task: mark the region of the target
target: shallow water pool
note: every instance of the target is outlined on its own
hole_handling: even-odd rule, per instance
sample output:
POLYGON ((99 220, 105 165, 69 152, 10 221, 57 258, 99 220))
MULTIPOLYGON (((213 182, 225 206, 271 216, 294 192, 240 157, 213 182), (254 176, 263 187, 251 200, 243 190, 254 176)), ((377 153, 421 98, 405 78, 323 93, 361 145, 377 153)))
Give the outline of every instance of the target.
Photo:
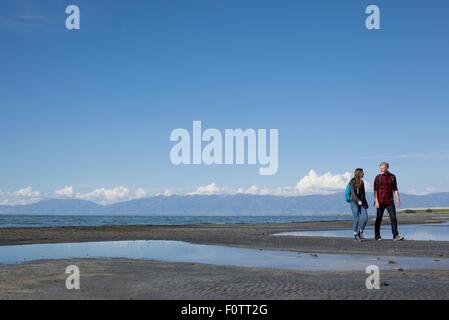
MULTIPOLYGON (((399 225, 399 231, 402 236, 409 240, 421 240, 444 241, 449 241, 449 223, 442 223, 440 224, 429 224, 407 225, 399 225)), ((340 229, 338 230, 306 231, 300 231, 279 233, 274 235, 287 236, 307 236, 314 237, 312 236, 321 237, 352 237, 353 233, 351 229, 340 229)), ((381 236, 385 239, 392 239, 391 229, 390 225, 383 225, 381 228, 381 236)), ((374 238, 374 231, 373 227, 369 227, 364 231, 365 238, 374 238)))
POLYGON ((396 257, 340 254, 315 254, 268 250, 262 250, 211 245, 203 245, 177 241, 149 240, 151 241, 122 241, 52 244, 39 244, 8 246, 0 246, 0 264, 15 264, 37 260, 87 258, 119 258, 156 260, 168 262, 178 262, 197 263, 227 266, 315 271, 364 271, 368 265, 377 265, 382 270, 388 270, 400 268, 407 269, 438 269, 449 270, 449 259, 438 259, 419 257, 396 257))

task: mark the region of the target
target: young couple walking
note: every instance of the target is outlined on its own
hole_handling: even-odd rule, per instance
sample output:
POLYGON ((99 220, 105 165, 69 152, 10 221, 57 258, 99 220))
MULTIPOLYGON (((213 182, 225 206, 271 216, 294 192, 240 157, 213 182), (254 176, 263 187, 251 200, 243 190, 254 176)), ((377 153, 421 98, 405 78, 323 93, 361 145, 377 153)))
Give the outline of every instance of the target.
MULTIPOLYGON (((385 209, 389 214, 393 236, 393 240, 399 241, 405 238, 399 235, 396 214, 396 208, 394 198, 395 196, 398 207, 401 203, 397 183, 396 176, 389 172, 389 164, 385 162, 380 164, 380 174, 374 179, 374 190, 375 206, 377 210, 377 214, 375 224, 375 240, 381 240, 380 229, 385 209)), ((367 210, 369 207, 366 197, 365 188, 363 179, 364 175, 363 169, 357 168, 354 173, 354 177, 349 183, 347 191, 347 199, 350 203, 353 216, 353 224, 354 240, 359 241, 366 241, 363 234, 368 220, 368 214, 367 210)))

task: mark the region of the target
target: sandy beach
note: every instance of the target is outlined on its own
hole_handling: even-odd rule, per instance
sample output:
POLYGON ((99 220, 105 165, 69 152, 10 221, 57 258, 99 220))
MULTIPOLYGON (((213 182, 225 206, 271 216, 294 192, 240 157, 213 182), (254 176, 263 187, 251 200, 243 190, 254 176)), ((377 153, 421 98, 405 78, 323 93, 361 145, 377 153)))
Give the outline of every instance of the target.
MULTIPOLYGON (((15 265, 0 265, 0 299, 226 299, 443 299, 449 299, 449 270, 395 270, 382 272, 382 290, 367 290, 365 286, 366 273, 362 272, 312 272, 219 266, 191 263, 180 263, 140 260, 114 259, 75 259, 38 261, 15 265), (65 268, 72 263, 78 265, 82 271, 82 289, 69 291, 65 287, 65 268)), ((123 226, 105 227, 0 229, 0 245, 16 245, 20 244, 130 240, 178 240, 201 244, 214 244, 227 246, 302 252, 359 254, 443 258, 449 258, 449 242, 439 241, 411 241, 395 242, 388 240, 379 242, 371 241, 360 243, 344 238, 277 236, 272 234, 289 231, 338 229, 349 227, 350 221, 320 222, 276 224, 198 225, 170 226, 123 226)), ((400 214, 400 224, 435 223, 448 220, 448 215, 428 214, 400 214)), ((386 221, 382 228, 390 228, 386 221)))
POLYGON ((133 260, 64 260, 35 262, 12 267, 4 266, 0 267, 0 299, 198 299, 202 300, 223 299, 386 299, 449 299, 449 271, 427 271, 423 272, 407 271, 394 271, 382 273, 384 284, 380 290, 367 290, 365 286, 365 273, 345 272, 330 273, 324 272, 306 272, 211 266, 209 265, 133 260), (81 270, 81 290, 67 290, 64 285, 66 276, 63 271, 69 264, 77 264, 81 270))

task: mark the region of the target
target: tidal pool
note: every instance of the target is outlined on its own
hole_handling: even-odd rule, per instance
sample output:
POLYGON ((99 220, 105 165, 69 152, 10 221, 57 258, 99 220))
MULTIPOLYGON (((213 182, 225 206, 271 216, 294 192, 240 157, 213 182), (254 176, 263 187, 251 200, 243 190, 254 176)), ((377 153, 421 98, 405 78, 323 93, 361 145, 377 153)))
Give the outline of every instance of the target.
MULTIPOLYGON (((449 223, 442 223, 440 224, 429 224, 407 225, 399 225, 399 233, 407 239, 405 240, 421 240, 444 241, 449 241, 449 223)), ((341 229, 337 230, 307 231, 301 231, 287 232, 275 234, 277 236, 286 236, 329 237, 344 237, 351 238, 353 233, 351 229, 341 229)), ((391 229, 390 225, 382 225, 381 230, 381 236, 385 239, 392 239, 391 229)), ((374 238, 374 231, 373 227, 368 227, 364 233, 365 238, 374 238)))
POLYGON ((364 271, 368 265, 376 265, 382 270, 401 269, 437 269, 449 270, 449 259, 445 258, 437 259, 422 257, 396 257, 342 254, 316 254, 269 250, 263 250, 212 245, 203 245, 177 241, 151 240, 147 241, 117 241, 56 244, 40 244, 5 246, 0 246, 0 264, 16 264, 38 260, 94 258, 103 259, 120 258, 133 259, 156 260, 168 262, 176 262, 197 263, 227 266, 279 269, 287 269, 309 271, 364 271))

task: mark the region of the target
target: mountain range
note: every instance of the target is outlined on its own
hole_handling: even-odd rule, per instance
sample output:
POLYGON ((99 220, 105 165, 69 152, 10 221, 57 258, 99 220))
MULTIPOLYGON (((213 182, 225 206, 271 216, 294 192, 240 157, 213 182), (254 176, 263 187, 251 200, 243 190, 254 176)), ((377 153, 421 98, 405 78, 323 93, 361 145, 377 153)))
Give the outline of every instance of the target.
MULTIPOLYGON (((283 197, 282 196, 238 194, 234 195, 185 195, 157 196, 121 202, 109 205, 102 205, 89 201, 78 199, 47 199, 36 203, 25 205, 0 205, 0 214, 5 215, 130 215, 152 215, 156 216, 191 215, 294 215, 308 215, 317 214, 321 215, 348 214, 350 210, 348 204, 344 201, 344 194, 339 194, 283 197)), ((449 207, 449 193, 436 193, 425 195, 402 195, 402 208, 426 208, 449 207)), ((373 194, 368 194, 369 202, 373 203, 373 194)))

